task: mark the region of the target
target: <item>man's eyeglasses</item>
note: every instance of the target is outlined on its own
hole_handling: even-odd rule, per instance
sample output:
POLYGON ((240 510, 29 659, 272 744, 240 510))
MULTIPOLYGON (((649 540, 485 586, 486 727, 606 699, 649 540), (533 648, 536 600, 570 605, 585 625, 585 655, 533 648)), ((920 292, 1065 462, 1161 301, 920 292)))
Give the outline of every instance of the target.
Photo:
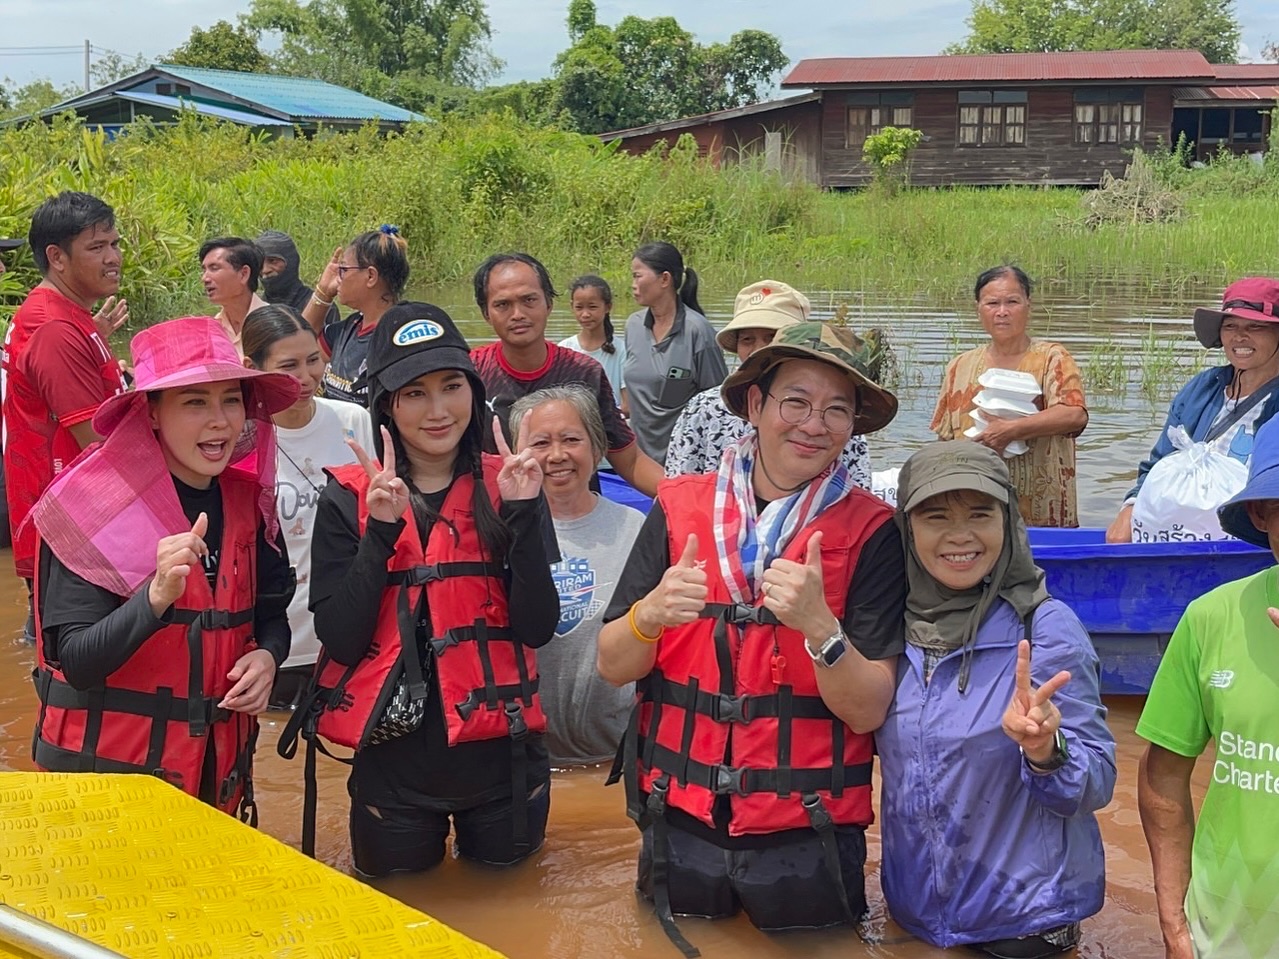
POLYGON ((833 405, 817 411, 808 400, 797 397, 787 397, 779 398, 770 392, 768 395, 778 401, 779 414, 784 422, 793 425, 802 425, 816 412, 829 432, 838 433, 851 431, 855 420, 855 411, 843 405, 833 405))

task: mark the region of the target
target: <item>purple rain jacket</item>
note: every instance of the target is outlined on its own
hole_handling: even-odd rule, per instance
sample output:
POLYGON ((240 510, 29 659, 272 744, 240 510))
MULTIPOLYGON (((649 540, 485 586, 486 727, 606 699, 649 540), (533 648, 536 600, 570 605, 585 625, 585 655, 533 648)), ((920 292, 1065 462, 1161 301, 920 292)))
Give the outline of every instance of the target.
POLYGON ((1032 634, 1032 682, 1036 687, 1064 668, 1072 678, 1056 696, 1070 759, 1065 766, 1046 776, 1032 772, 1000 725, 1015 685, 1016 649, 1026 630, 1009 603, 997 601, 977 633, 967 691, 960 695, 957 682, 962 652, 956 651, 940 661, 927 687, 923 685, 923 652, 910 644, 899 661, 896 695, 885 722, 875 735, 881 766, 882 886, 891 917, 913 935, 939 948, 1036 934, 1087 918, 1101 909, 1105 890, 1104 852, 1094 813, 1110 802, 1116 777, 1115 747, 1100 697, 1099 659, 1083 626, 1067 605, 1050 598, 1035 612, 1032 634))

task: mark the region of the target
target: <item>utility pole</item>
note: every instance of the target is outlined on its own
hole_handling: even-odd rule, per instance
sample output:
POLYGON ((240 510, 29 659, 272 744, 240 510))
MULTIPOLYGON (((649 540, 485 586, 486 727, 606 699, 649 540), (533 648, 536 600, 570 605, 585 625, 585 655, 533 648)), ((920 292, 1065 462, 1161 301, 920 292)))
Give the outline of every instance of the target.
POLYGON ((90 71, 91 49, 91 42, 87 38, 84 42, 83 74, 84 90, 87 93, 90 89, 90 71))

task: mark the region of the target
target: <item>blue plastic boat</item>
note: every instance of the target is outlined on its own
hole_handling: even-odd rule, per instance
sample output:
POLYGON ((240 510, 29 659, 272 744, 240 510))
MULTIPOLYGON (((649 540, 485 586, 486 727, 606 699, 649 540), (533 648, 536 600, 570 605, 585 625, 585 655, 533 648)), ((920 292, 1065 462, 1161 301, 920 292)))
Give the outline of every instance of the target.
MULTIPOLYGON (((1146 694, 1168 640, 1188 602, 1220 585, 1253 574, 1275 563, 1272 553, 1238 541, 1106 545, 1102 529, 1031 528, 1029 534, 1035 561, 1044 569, 1051 594, 1070 605, 1091 635, 1101 660, 1103 691, 1109 694, 1146 694)), ((602 490, 607 497, 646 512, 651 501, 612 474, 601 473, 602 490)))

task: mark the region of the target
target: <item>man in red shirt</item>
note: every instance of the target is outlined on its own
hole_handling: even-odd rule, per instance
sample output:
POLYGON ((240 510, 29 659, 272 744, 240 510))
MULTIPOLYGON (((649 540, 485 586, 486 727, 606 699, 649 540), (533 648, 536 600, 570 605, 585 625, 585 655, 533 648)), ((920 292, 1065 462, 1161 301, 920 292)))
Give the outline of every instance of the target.
MULTIPOLYGON (((620 477, 650 497, 664 475, 663 468, 640 450, 633 433, 617 407, 612 389, 600 364, 593 358, 547 341, 544 330, 556 295, 546 268, 525 252, 493 255, 478 268, 473 280, 476 302, 499 341, 472 350, 472 360, 485 387, 489 409, 497 415, 510 444, 515 442, 507 427, 510 408, 519 397, 550 386, 577 384, 597 395, 608 444, 605 457, 620 477)), ((488 435, 490 425, 486 423, 486 445, 491 445, 488 435)))
MULTIPOLYGON (((121 266, 120 241, 112 208, 95 196, 68 190, 46 201, 34 212, 28 239, 35 262, 44 277, 16 312, 5 339, 3 358, 3 415, 8 506, 16 571, 31 584, 36 556, 35 529, 20 529, 28 512, 56 474, 72 462, 83 447, 98 439, 90 421, 101 401, 127 388, 122 371, 95 322, 93 304, 118 292, 121 266)), ((98 319, 108 331, 122 318, 123 301, 112 310, 104 309, 98 319)))

